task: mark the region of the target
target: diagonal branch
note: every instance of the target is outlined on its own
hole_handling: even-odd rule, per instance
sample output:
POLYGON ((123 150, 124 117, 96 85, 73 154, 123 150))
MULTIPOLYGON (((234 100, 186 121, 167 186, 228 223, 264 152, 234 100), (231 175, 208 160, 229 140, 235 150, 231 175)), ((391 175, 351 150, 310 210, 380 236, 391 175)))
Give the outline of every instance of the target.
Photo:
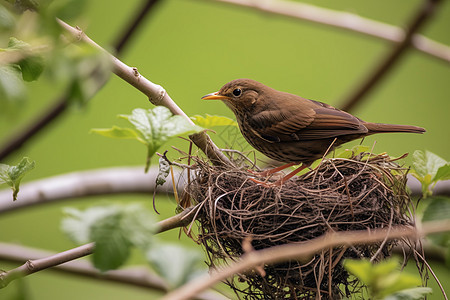
POLYGON ((351 95, 345 98, 346 100, 342 106, 342 109, 346 111, 351 111, 358 104, 360 104, 362 98, 367 96, 368 93, 372 91, 375 86, 380 83, 385 76, 400 60, 400 59, 409 47, 414 35, 432 16, 441 0, 425 0, 415 14, 408 26, 404 36, 401 42, 392 48, 392 50, 379 62, 377 64, 373 71, 369 73, 367 77, 362 84, 358 84, 355 90, 351 94, 351 95))
MULTIPOLYGON (((405 31, 401 28, 381 22, 362 17, 355 14, 323 8, 309 4, 283 0, 269 1, 239 0, 214 0, 212 1, 258 10, 267 13, 288 17, 299 20, 312 22, 323 25, 350 31, 397 43, 401 43, 405 36, 405 31)), ((430 39, 420 34, 415 33, 412 38, 411 44, 415 49, 433 57, 440 59, 446 62, 450 62, 450 47, 430 39)))
MULTIPOLYGON (((8 156, 21 147, 31 138, 46 127, 60 116, 68 108, 69 94, 64 94, 59 97, 51 106, 34 120, 22 131, 18 133, 14 133, 10 139, 0 148, 0 161, 4 160, 8 156)), ((159 0, 148 0, 144 5, 137 10, 136 16, 132 17, 133 22, 128 27, 124 29, 122 35, 119 36, 116 43, 113 47, 118 55, 124 48, 136 31, 138 27, 154 6, 159 0)), ((102 88, 106 82, 105 81, 101 81, 92 73, 93 78, 98 80, 94 94, 102 88)))
MULTIPOLYGON (((82 42, 105 52, 111 59, 113 67, 113 72, 122 79, 140 91, 147 96, 152 104, 164 106, 170 109, 173 114, 182 116, 192 124, 195 124, 193 122, 172 99, 163 87, 152 82, 140 74, 136 67, 130 67, 109 53, 96 43, 80 30, 69 25, 61 20, 58 19, 59 24, 72 36, 72 40, 82 42)), ((220 150, 212 141, 208 135, 204 132, 190 135, 191 140, 203 151, 214 164, 219 165, 232 165, 232 163, 220 150)))
POLYGON ((217 271, 210 275, 205 275, 193 280, 162 298, 164 300, 177 300, 190 299, 202 291, 235 274, 245 272, 263 264, 270 264, 295 259, 306 259, 322 250, 337 246, 344 245, 366 244, 380 241, 386 238, 391 239, 408 238, 417 239, 431 233, 443 232, 450 231, 450 220, 424 223, 422 229, 406 226, 398 226, 387 229, 375 229, 370 231, 358 231, 336 232, 330 233, 309 241, 298 244, 286 244, 244 254, 241 259, 217 271))

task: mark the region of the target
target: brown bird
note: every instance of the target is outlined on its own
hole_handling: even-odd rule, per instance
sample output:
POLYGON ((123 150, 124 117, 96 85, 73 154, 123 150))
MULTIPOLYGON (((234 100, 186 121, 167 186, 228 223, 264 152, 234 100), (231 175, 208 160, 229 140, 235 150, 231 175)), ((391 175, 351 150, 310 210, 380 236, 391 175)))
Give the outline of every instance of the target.
POLYGON ((261 176, 266 176, 302 162, 301 166, 273 184, 280 185, 303 169, 310 166, 314 160, 322 157, 327 152, 339 145, 353 140, 377 133, 398 132, 423 133, 425 129, 415 126, 374 123, 366 122, 348 113, 321 102, 307 99, 289 93, 278 91, 256 81, 248 79, 236 79, 226 84, 217 92, 201 97, 206 100, 215 99, 222 100, 234 113, 244 138, 256 149, 272 159, 287 163, 286 165, 260 173, 261 176))

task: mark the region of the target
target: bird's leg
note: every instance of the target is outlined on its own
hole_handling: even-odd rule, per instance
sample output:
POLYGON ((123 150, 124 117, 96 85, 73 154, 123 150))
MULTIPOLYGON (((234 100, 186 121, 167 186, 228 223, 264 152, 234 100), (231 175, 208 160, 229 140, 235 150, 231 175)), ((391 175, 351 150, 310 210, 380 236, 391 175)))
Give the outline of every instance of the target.
POLYGON ((254 175, 261 177, 265 177, 283 170, 296 164, 297 163, 292 162, 278 167, 260 172, 256 172, 251 170, 247 170, 254 175))
POLYGON ((264 182, 253 178, 250 178, 250 180, 256 183, 265 187, 277 186, 281 186, 283 183, 291 178, 301 171, 310 166, 312 164, 301 164, 303 165, 299 167, 280 179, 273 183, 264 182))

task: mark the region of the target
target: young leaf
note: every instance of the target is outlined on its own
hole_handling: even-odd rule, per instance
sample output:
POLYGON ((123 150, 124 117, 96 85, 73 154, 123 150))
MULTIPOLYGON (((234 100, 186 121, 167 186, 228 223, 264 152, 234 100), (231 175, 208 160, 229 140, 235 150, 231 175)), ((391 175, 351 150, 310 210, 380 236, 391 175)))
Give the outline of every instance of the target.
POLYGON ((13 191, 13 201, 17 200, 17 197, 19 190, 20 183, 24 176, 35 167, 35 162, 26 157, 24 157, 19 163, 19 164, 15 166, 11 166, 4 164, 0 164, 0 184, 5 183, 9 185, 13 191))
POLYGON ((425 296, 432 293, 432 289, 427 287, 417 287, 415 288, 405 289, 401 291, 395 293, 384 298, 384 300, 415 300, 424 299, 425 296))
POLYGON ((123 139, 135 139, 143 143, 145 143, 139 136, 137 132, 135 130, 128 128, 121 128, 117 126, 113 126, 112 128, 106 129, 98 128, 100 129, 93 129, 92 128, 90 132, 98 134, 107 137, 123 139))
POLYGON ((38 79, 44 69, 45 63, 44 59, 41 55, 33 53, 29 44, 15 38, 11 37, 9 41, 7 51, 15 51, 19 52, 24 56, 17 64, 22 74, 23 80, 28 81, 33 81, 38 79))
MULTIPOLYGON (((433 197, 430 203, 425 210, 423 214, 422 221, 424 222, 429 221, 446 220, 450 219, 450 198, 442 197, 433 197)), ((445 233, 432 234, 427 237, 434 243, 445 248, 446 248, 446 265, 450 266, 450 232, 443 232, 445 233)))
POLYGON ((94 266, 101 271, 105 271, 118 268, 125 263, 130 254, 131 243, 121 227, 121 222, 122 214, 119 212, 112 214, 96 221, 90 229, 90 240, 95 241, 95 250, 92 257, 94 266))
POLYGON ((150 163, 150 159, 155 153, 160 146, 170 138, 176 136, 202 131, 204 129, 196 125, 192 125, 188 120, 181 116, 173 115, 167 107, 158 106, 152 109, 144 109, 138 108, 133 110, 131 115, 120 115, 120 117, 130 122, 134 127, 134 129, 114 127, 110 129, 96 129, 92 132, 106 136, 128 138, 133 138, 146 145, 147 147, 147 156, 146 171, 147 171, 150 163))
POLYGON ((217 126, 237 126, 237 124, 234 120, 227 117, 223 116, 212 115, 206 114, 206 116, 194 115, 196 116, 191 117, 195 124, 201 127, 205 128, 209 128, 217 126))
POLYGON ((153 268, 161 277, 165 279, 172 288, 178 287, 192 279, 193 274, 199 274, 199 266, 203 260, 199 252, 187 249, 177 245, 165 244, 153 246, 146 254, 147 260, 153 268))
POLYGON ((12 13, 7 10, 3 5, 0 5, 0 30, 10 30, 14 28, 15 24, 15 19, 12 13))
POLYGON ((415 177, 421 182, 422 186, 423 197, 425 198, 432 194, 431 188, 435 185, 437 181, 449 179, 450 175, 450 163, 446 161, 442 158, 431 152, 427 151, 423 152, 423 151, 418 150, 413 153, 413 166, 411 174, 415 177))
POLYGON ((24 99, 26 95, 26 91, 25 86, 21 77, 20 71, 14 66, 7 65, 5 66, 0 66, 0 98, 6 99, 8 100, 15 101, 24 99))

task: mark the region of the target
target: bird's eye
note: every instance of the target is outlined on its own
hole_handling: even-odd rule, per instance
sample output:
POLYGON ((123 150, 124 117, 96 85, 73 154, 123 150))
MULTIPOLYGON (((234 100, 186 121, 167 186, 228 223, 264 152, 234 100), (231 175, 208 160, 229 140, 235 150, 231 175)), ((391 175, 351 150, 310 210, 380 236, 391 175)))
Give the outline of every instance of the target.
POLYGON ((238 88, 236 89, 234 89, 232 93, 233 93, 234 96, 238 97, 242 94, 242 90, 238 88))

